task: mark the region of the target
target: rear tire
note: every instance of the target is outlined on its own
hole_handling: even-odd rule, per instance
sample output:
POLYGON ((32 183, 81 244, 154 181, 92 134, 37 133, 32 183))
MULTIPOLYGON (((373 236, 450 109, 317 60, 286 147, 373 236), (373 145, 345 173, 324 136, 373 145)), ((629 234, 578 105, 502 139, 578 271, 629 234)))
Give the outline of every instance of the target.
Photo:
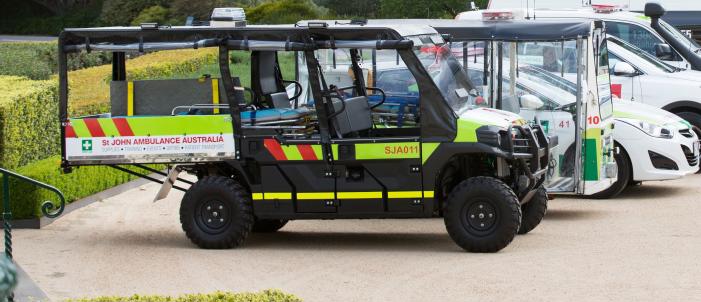
POLYGON ((611 186, 605 190, 591 195, 592 198, 597 199, 606 199, 613 198, 620 194, 623 190, 627 188, 632 179, 632 165, 629 157, 626 151, 618 144, 615 145, 620 149, 620 153, 614 155, 614 158, 618 167, 617 179, 615 183, 611 186))
POLYGON ((448 233, 457 245, 469 252, 496 252, 507 246, 513 239, 519 229, 521 221, 521 208, 517 197, 511 188, 498 179, 490 177, 472 177, 459 183, 451 192, 443 205, 444 220, 448 233))
POLYGON ((258 233, 269 233, 276 232, 287 224, 289 220, 278 220, 260 219, 256 219, 253 226, 252 231, 258 233))
POLYGON ((180 213, 180 219, 183 230, 189 239, 199 247, 209 249, 218 249, 235 248, 242 244, 250 232, 253 226, 254 219, 250 194, 242 185, 230 178, 221 176, 205 176, 197 182, 186 192, 181 204, 180 213))
POLYGON ((537 191, 531 199, 531 200, 521 206, 522 217, 522 221, 517 234, 525 234, 536 228, 540 223, 546 214, 547 210, 548 196, 545 187, 542 185, 536 189, 537 191))

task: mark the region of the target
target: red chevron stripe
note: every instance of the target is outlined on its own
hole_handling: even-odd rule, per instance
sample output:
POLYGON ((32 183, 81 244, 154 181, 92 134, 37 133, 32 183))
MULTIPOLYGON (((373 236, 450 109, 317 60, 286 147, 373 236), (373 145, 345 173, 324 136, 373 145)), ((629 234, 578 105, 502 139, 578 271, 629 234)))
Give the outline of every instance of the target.
POLYGON ((114 118, 112 119, 121 137, 122 136, 134 136, 134 134, 128 122, 125 118, 114 118))
POLYGON ((287 158, 278 141, 274 139, 264 139, 264 145, 266 148, 273 156, 276 160, 287 160, 287 158))
POLYGON ((68 138, 77 138, 77 136, 73 127, 71 126, 73 125, 68 124, 65 128, 65 137, 68 138))
POLYGON ((301 155, 303 160, 318 160, 318 159, 311 145, 297 145, 297 147, 301 155))
POLYGON ((98 120, 94 118, 85 118, 87 119, 83 119, 92 137, 104 137, 106 136, 104 132, 99 124, 98 120))

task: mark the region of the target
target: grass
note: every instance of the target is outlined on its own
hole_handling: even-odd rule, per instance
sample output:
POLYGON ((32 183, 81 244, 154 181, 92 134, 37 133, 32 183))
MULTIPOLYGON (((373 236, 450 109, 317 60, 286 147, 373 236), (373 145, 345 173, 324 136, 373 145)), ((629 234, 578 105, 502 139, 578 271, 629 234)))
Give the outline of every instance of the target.
POLYGON ((298 302, 302 300, 292 295, 276 290, 265 290, 258 293, 241 293, 219 292, 208 294, 191 294, 174 297, 168 296, 144 296, 136 295, 128 297, 102 297, 82 299, 77 299, 67 300, 67 302, 156 302, 298 302))
MULTIPOLYGON (((12 170, 20 174, 54 186, 63 192, 68 203, 97 193, 137 178, 136 177, 106 166, 88 166, 75 168, 72 173, 64 174, 60 171, 60 156, 53 156, 12 170)), ((11 208, 15 219, 21 219, 39 217, 41 203, 48 200, 58 202, 57 197, 51 192, 10 177, 11 208)), ((131 167, 136 171, 148 174, 149 172, 131 167)), ((159 169, 163 166, 152 166, 159 169)))

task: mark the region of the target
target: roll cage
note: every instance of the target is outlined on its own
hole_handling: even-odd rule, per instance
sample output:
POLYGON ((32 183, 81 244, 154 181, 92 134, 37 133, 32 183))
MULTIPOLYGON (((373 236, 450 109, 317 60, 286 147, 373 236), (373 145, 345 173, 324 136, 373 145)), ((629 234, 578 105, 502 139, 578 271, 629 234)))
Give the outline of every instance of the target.
MULTIPOLYGON (((259 51, 292 51, 304 53, 308 59, 308 65, 314 98, 325 101, 314 104, 319 121, 320 139, 327 143, 333 134, 328 119, 334 115, 323 104, 330 101, 331 93, 324 90, 313 53, 314 49, 345 47, 357 49, 396 49, 404 58, 409 66, 421 79, 426 101, 425 106, 421 106, 422 123, 421 136, 426 141, 451 141, 456 135, 456 116, 442 98, 440 93, 430 80, 429 76, 411 52, 413 41, 404 38, 397 30, 388 27, 370 26, 327 26, 315 27, 310 24, 296 26, 255 26, 224 28, 194 27, 160 27, 156 29, 147 29, 136 27, 122 27, 67 29, 61 33, 58 44, 59 78, 59 118, 61 122, 61 133, 64 138, 69 124, 68 103, 68 83, 67 54, 83 51, 97 51, 112 52, 112 81, 123 81, 127 80, 126 67, 126 52, 141 53, 164 50, 211 48, 219 48, 219 63, 224 91, 222 95, 226 97, 231 118, 236 147, 243 129, 240 114, 244 109, 243 96, 237 88, 241 83, 235 83, 228 65, 228 52, 232 50, 259 51)), ((68 167, 72 165, 66 158, 65 140, 62 140, 63 167, 68 167)), ((361 93, 366 90, 357 87, 356 92, 361 93)))

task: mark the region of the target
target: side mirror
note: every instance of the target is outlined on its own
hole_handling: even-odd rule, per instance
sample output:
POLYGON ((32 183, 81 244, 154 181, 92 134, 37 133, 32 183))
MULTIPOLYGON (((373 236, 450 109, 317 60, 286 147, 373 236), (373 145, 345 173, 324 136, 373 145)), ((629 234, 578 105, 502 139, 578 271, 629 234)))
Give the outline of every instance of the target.
POLYGON ((520 98, 521 107, 527 109, 536 110, 544 106, 544 102, 538 97, 534 95, 528 94, 524 95, 523 94, 520 98))
POLYGON ((632 67, 629 63, 620 61, 614 65, 613 71, 614 75, 618 76, 622 76, 631 77, 635 76, 638 74, 634 67, 632 67))
POLYGON ((674 55, 671 48, 669 44, 663 43, 657 43, 659 44, 655 44, 655 49, 656 55, 659 59, 664 60, 672 60, 674 59, 674 55))
POLYGON ((665 10, 660 3, 656 2, 649 2, 645 4, 644 11, 645 16, 653 18, 658 18, 662 17, 665 13, 666 12, 665 10))

